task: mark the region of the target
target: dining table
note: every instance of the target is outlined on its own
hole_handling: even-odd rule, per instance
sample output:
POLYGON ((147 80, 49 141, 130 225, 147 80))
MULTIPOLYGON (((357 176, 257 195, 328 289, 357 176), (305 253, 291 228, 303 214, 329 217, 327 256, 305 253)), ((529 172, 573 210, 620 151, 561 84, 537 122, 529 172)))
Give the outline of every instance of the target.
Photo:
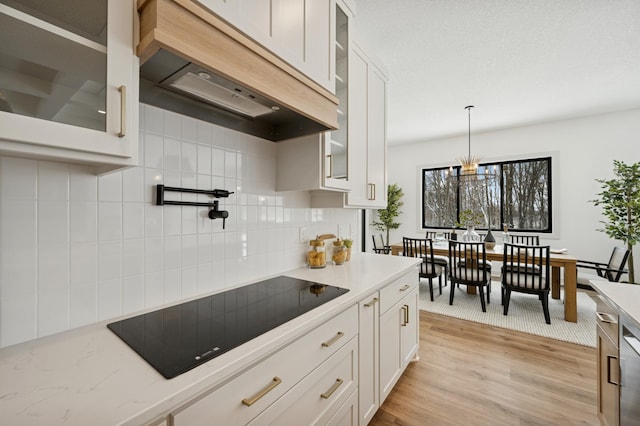
MULTIPOLYGON (((564 252, 560 253, 555 250, 550 250, 549 261, 551 268, 551 294, 553 299, 560 299, 560 277, 561 271, 563 271, 564 293, 564 315, 565 321, 572 322, 577 322, 577 258, 569 255, 564 252)), ((489 261, 503 261, 504 254, 502 245, 496 245, 492 248, 486 248, 486 259, 489 261)), ((433 240, 433 254, 446 257, 449 255, 448 248, 448 241, 443 241, 433 240)), ((395 243, 390 245, 392 255, 400 255, 403 251, 403 243, 395 243)), ((475 287, 467 287, 467 292, 471 294, 475 293, 475 287)))

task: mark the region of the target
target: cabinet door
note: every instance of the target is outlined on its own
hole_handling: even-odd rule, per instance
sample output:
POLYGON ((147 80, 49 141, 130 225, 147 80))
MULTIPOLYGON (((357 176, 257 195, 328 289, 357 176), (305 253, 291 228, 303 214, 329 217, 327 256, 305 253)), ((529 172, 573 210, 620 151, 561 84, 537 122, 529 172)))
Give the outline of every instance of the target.
POLYGON ((3 130, 0 142, 0 152, 108 165, 135 165, 137 160, 138 62, 133 50, 134 7, 132 3, 113 0, 105 0, 98 5, 72 2, 40 2, 33 8, 19 5, 14 1, 4 0, 0 6, 0 35, 5 42, 0 47, 1 66, 0 87, 8 104, 0 113, 0 126, 3 130))
POLYGON ((379 295, 377 292, 359 303, 359 392, 359 414, 360 424, 368 424, 379 407, 379 345, 379 295))
POLYGON ((401 343, 401 324, 405 318, 405 311, 400 301, 388 311, 380 317, 380 376, 379 380, 380 384, 380 404, 382 404, 390 392, 400 376, 402 369, 403 358, 401 352, 402 348, 401 343))
POLYGON ((351 191, 347 196, 347 205, 352 206, 367 206, 369 203, 367 179, 367 125, 368 113, 367 109, 368 67, 367 58, 361 50, 354 46, 350 53, 349 102, 349 176, 351 191))
POLYGON ((386 208, 387 202, 386 173, 386 78, 374 66, 369 66, 368 75, 368 115, 367 124, 368 128, 367 135, 367 171, 368 199, 370 207, 386 208))
POLYGON ((600 326, 597 327, 598 373, 598 416, 602 425, 611 426, 619 424, 619 385, 619 369, 618 348, 611 340, 600 326))
POLYGON ((413 360, 418 350, 419 334, 419 321, 418 298, 418 292, 415 290, 403 299, 403 306, 406 317, 402 323, 401 321, 401 340, 402 348, 401 352, 403 369, 407 366, 409 362, 413 360))

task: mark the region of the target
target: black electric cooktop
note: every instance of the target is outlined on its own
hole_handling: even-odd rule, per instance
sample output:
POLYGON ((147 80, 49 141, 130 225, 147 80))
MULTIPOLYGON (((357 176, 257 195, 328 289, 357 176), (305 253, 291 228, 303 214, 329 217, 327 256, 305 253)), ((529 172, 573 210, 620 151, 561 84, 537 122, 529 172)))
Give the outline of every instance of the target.
POLYGON ((130 318, 108 324, 109 328, 167 379, 175 377, 236 347, 349 291, 345 289, 282 276, 274 278, 130 318))

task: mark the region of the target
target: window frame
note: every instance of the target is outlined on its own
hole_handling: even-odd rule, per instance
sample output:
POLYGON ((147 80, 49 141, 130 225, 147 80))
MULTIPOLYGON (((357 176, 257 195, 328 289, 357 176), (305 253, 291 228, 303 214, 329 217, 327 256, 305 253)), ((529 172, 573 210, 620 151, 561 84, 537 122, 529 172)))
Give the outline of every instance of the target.
MULTIPOLYGON (((512 231, 546 234, 554 234, 553 227, 554 206, 553 203, 553 165, 554 167, 553 155, 549 154, 535 156, 511 160, 484 162, 479 164, 480 167, 488 167, 497 166, 497 170, 499 182, 500 224, 504 222, 505 210, 505 195, 504 191, 505 177, 503 166, 511 164, 520 164, 529 162, 544 161, 547 163, 546 183, 547 189, 547 221, 548 225, 546 229, 517 228, 509 227, 512 231)), ((455 171, 455 176, 459 175, 461 169, 461 165, 453 166, 449 166, 441 165, 437 167, 420 167, 420 186, 421 190, 420 195, 420 227, 422 230, 433 229, 451 229, 451 226, 431 226, 425 224, 425 196, 426 186, 425 173, 434 171, 451 170, 455 171)), ((456 222, 460 220, 461 206, 461 198, 460 191, 456 188, 456 222)), ((500 231, 503 229, 497 224, 492 224, 491 231, 500 231)), ((482 230, 488 230, 486 226, 476 228, 482 230)))

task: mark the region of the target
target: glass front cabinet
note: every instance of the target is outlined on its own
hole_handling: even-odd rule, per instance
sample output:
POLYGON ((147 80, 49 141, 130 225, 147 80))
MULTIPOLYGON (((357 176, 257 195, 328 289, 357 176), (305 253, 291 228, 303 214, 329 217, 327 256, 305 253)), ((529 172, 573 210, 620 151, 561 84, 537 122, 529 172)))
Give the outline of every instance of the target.
POLYGON ((134 51, 134 2, 115 0, 86 0, 81 2, 70 0, 45 1, 37 0, 0 0, 0 94, 0 154, 85 163, 95 165, 98 173, 138 164, 138 72, 139 62, 134 51))

